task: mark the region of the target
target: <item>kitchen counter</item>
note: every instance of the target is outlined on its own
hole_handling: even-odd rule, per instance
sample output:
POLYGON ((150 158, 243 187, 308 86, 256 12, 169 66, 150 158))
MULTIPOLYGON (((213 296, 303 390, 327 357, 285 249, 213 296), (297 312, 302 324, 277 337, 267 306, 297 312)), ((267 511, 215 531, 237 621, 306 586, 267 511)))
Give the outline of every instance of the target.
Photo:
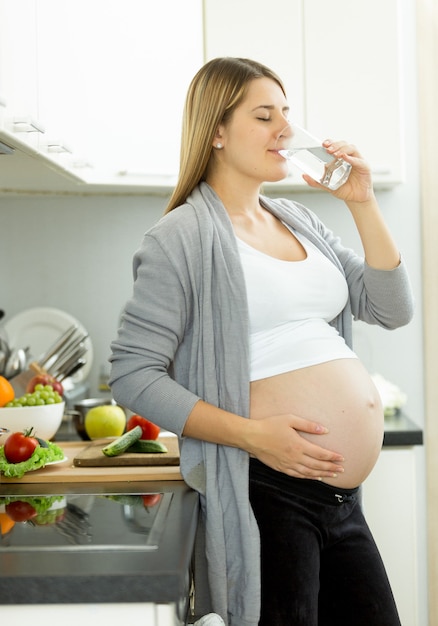
POLYGON ((385 417, 385 425, 383 447, 400 446, 406 446, 423 445, 423 430, 415 424, 411 419, 402 413, 400 413, 390 417, 385 417))
MULTIPOLYGON (((69 501, 88 500, 113 509, 117 513, 102 521, 103 529, 99 534, 108 535, 105 547, 100 536, 93 538, 89 544, 84 539, 84 533, 69 520, 60 521, 60 536, 69 533, 69 542, 62 537, 52 546, 45 535, 50 532, 56 536, 56 531, 45 527, 37 528, 34 536, 40 539, 33 545, 20 545, 20 539, 14 541, 15 528, 0 541, 0 605, 83 603, 138 603, 175 604, 182 624, 187 612, 191 580, 190 567, 198 516, 198 496, 181 481, 163 481, 111 482, 113 470, 107 469, 107 480, 99 483, 12 483, 0 485, 0 497, 27 497, 63 495, 69 501), (129 503, 143 494, 161 494, 161 501, 155 512, 153 506, 148 513, 154 516, 151 530, 144 530, 148 518, 143 509, 141 522, 135 519, 135 509, 129 503), (130 544, 127 538, 129 527, 136 523, 130 544), (124 519, 119 518, 123 508, 124 519)), ((88 528, 87 533, 90 539, 97 528, 97 524, 88 528)), ((70 510, 74 513, 76 506, 72 505, 70 510)))
POLYGON ((55 440, 64 452, 66 460, 28 473, 22 479, 0 477, 0 514, 11 502, 19 500, 35 503, 36 499, 52 503, 48 516, 60 514, 58 521, 45 525, 36 517, 24 523, 17 521, 11 531, 0 537, 0 603, 4 610, 26 611, 25 605, 56 606, 75 606, 77 611, 93 604, 93 611, 108 615, 119 604, 129 603, 131 610, 149 616, 145 611, 152 610, 150 624, 186 624, 191 583, 191 561, 198 519, 198 495, 182 481, 179 465, 96 467, 76 466, 73 459, 92 443, 71 436, 69 441, 58 440, 66 430, 63 424, 55 440), (157 619, 159 609, 167 611, 164 620, 157 619))

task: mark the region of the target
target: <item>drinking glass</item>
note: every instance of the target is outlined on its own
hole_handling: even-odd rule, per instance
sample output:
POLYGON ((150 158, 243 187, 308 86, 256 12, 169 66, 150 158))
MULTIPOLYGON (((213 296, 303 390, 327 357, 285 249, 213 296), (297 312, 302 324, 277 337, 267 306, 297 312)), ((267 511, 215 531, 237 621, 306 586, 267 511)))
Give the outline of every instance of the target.
POLYGON ((289 160, 305 173, 312 177, 316 181, 331 190, 336 190, 347 180, 351 170, 351 165, 341 158, 337 158, 327 152, 323 146, 322 141, 316 138, 296 123, 291 123, 281 132, 277 143, 283 147, 278 151, 283 157, 289 160))

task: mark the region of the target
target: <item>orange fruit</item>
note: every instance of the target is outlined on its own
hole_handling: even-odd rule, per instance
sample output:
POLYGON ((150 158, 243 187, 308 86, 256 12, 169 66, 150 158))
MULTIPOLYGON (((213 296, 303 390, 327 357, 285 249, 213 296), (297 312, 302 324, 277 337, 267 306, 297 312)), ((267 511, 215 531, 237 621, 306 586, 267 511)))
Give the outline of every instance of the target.
POLYGON ((15 396, 14 390, 10 382, 4 377, 0 375, 0 407, 4 407, 7 403, 13 400, 15 396))
POLYGON ((0 529, 1 535, 5 535, 9 532, 11 531, 15 524, 15 522, 5 513, 0 513, 0 529))

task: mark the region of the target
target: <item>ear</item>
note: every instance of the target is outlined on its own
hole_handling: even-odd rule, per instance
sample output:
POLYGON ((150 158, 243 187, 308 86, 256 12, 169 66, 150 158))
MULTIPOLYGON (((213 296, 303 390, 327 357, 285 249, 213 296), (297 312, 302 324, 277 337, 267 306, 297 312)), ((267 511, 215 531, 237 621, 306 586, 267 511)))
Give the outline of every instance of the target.
POLYGON ((222 131, 222 126, 219 126, 217 129, 212 143, 213 147, 218 148, 219 145, 219 149, 223 147, 223 143, 222 140, 223 136, 222 131))

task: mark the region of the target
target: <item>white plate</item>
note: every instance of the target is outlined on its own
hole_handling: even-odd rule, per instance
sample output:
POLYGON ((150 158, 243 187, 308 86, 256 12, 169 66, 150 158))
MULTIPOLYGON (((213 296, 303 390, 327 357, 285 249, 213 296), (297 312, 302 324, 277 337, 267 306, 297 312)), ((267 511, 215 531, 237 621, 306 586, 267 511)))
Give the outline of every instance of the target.
MULTIPOLYGON (((38 467, 31 469, 26 472, 26 474, 33 471, 37 471, 45 469, 46 467, 58 464, 63 463, 68 460, 68 457, 64 456, 63 459, 61 459, 47 463, 43 466, 38 467)), ((0 471, 0 476, 4 474, 0 471)))
MULTIPOLYGON (((54 461, 46 463, 44 467, 51 466, 49 465, 54 465, 58 464, 63 463, 68 460, 68 457, 64 456, 63 459, 61 459, 54 461)), ((41 469, 45 469, 43 468, 38 468, 41 469)))
MULTIPOLYGON (((24 310, 5 322, 3 327, 7 335, 9 345, 13 348, 24 348, 29 347, 29 360, 36 360, 69 328, 76 324, 81 332, 87 332, 81 323, 71 315, 59 309, 41 307, 24 310)), ((89 337, 84 341, 87 351, 85 355, 86 363, 71 379, 77 382, 84 380, 88 375, 91 369, 93 357, 92 343, 89 337)))

